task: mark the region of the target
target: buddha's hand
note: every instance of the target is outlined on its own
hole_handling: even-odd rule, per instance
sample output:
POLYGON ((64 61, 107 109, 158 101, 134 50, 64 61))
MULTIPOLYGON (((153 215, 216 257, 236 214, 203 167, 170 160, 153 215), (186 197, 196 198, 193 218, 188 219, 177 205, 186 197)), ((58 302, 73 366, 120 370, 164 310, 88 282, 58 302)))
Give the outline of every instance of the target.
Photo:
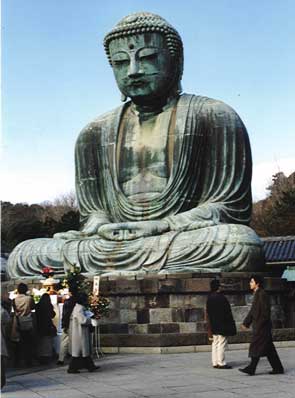
POLYGON ((103 215, 105 214, 97 214, 97 211, 89 216, 87 221, 83 227, 81 232, 88 236, 96 235, 98 232, 98 230, 102 225, 107 224, 109 223, 108 219, 103 215))
POLYGON ((82 239, 86 237, 86 236, 83 232, 74 230, 69 230, 71 231, 57 233, 53 235, 53 238, 56 239, 70 240, 71 239, 82 239))
POLYGON ((169 231, 169 226, 167 222, 162 220, 158 220, 156 221, 142 221, 138 222, 116 223, 108 224, 101 226, 98 230, 98 235, 106 239, 116 241, 133 240, 142 237, 157 235, 169 231))

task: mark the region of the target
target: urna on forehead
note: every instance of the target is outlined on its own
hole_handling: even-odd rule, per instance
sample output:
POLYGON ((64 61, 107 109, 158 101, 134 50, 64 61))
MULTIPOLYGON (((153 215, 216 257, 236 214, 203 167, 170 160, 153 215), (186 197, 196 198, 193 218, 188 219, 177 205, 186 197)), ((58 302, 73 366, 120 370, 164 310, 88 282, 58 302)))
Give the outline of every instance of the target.
POLYGON ((131 14, 125 17, 105 36, 104 45, 110 64, 111 62, 109 48, 110 42, 113 40, 131 36, 144 34, 144 35, 148 41, 149 33, 158 33, 165 38, 167 46, 171 55, 183 59, 183 48, 180 36, 176 30, 164 19, 158 15, 146 12, 137 13, 131 14))

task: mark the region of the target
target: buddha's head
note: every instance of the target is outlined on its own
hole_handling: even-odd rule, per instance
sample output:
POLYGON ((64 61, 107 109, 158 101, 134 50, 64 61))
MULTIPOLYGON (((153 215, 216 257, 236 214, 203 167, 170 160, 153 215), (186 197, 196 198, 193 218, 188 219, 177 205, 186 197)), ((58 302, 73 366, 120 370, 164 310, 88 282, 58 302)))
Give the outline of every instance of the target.
POLYGON ((181 38, 175 29, 161 17, 157 15, 149 13, 136 13, 123 18, 105 38, 104 43, 105 49, 110 63, 113 69, 118 86, 124 97, 130 97, 135 103, 142 104, 149 103, 155 100, 176 96, 180 91, 180 84, 183 68, 183 48, 181 38))

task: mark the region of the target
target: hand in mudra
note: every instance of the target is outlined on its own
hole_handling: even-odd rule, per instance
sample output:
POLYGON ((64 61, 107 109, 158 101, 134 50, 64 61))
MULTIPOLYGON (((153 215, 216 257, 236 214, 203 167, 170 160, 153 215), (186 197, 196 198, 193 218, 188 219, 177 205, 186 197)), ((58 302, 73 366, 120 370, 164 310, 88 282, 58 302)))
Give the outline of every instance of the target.
POLYGON ((62 239, 66 240, 77 239, 82 239, 96 235, 98 228, 104 224, 104 221, 98 216, 94 213, 88 219, 86 223, 81 231, 71 230, 54 234, 54 239, 62 239))
POLYGON ((74 230, 70 230, 66 232, 63 232, 55 233, 53 236, 54 239, 61 239, 66 240, 77 239, 81 239, 86 237, 86 236, 83 232, 74 230))
POLYGON ((116 223, 106 224, 100 227, 97 232, 100 236, 106 239, 116 241, 132 240, 137 239, 141 237, 157 235, 169 231, 169 226, 167 222, 162 220, 157 221, 142 221, 138 222, 116 223))

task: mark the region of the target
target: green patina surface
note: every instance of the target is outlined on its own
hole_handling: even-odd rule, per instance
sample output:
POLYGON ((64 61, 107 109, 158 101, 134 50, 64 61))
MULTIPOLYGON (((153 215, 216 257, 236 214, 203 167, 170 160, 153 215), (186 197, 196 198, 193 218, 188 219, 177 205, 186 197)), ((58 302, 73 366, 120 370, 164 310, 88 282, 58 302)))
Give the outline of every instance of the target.
POLYGON ((113 274, 197 272, 244 271, 257 270, 264 263, 260 239, 248 226, 251 214, 251 179, 252 167, 250 146, 246 128, 234 110, 223 102, 208 98, 181 93, 181 80, 183 69, 183 49, 181 39, 176 30, 161 17, 148 13, 139 13, 124 17, 105 38, 105 49, 123 98, 129 100, 117 109, 99 117, 84 128, 77 139, 75 156, 76 172, 76 189, 81 217, 81 229, 57 234, 51 239, 36 239, 20 243, 10 256, 8 266, 11 277, 36 276, 44 265, 51 265, 57 273, 62 273, 74 264, 80 266, 83 272, 90 274, 113 274))

